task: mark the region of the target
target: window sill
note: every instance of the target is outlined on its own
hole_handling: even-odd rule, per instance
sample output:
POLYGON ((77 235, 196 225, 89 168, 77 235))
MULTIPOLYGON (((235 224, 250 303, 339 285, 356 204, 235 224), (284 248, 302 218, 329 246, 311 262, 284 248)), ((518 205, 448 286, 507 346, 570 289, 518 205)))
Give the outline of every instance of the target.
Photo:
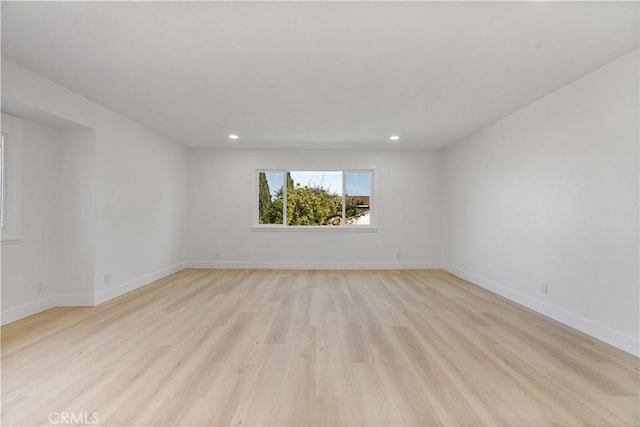
POLYGON ((22 241, 22 237, 16 236, 12 236, 14 237, 3 237, 1 240, 1 244, 4 245, 11 245, 20 243, 22 241))
POLYGON ((295 226, 273 225, 255 225, 251 227, 251 231, 264 232, 339 232, 376 232, 379 227, 371 225, 345 226, 295 226))

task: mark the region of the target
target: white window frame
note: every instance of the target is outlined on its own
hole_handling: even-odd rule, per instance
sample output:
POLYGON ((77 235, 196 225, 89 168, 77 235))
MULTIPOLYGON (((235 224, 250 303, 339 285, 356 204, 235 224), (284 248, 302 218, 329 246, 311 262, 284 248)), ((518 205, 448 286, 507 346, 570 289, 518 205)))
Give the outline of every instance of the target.
POLYGON ((4 132, 0 132, 0 161, 1 165, 0 182, 0 193, 1 191, 0 200, 2 206, 0 209, 0 229, 4 231, 6 229, 5 222, 6 196, 6 142, 8 138, 8 134, 4 132))
POLYGON ((22 212, 21 197, 22 161, 22 122, 19 118, 3 113, 2 112, 1 132, 5 136, 3 153, 4 157, 2 183, 3 187, 2 198, 3 196, 2 210, 3 218, 0 239, 3 244, 7 244, 20 242, 22 238, 22 212))
POLYGON ((284 169, 278 168, 262 168, 254 170, 254 189, 252 193, 252 223, 251 227, 253 231, 322 231, 331 232, 360 231, 364 232, 377 230, 377 219, 374 196, 375 169, 371 168, 355 168, 351 169, 327 168, 288 168, 284 169), (287 172, 295 172, 297 171, 324 172, 342 172, 342 210, 343 218, 346 218, 346 174, 353 172, 366 172, 370 173, 370 195, 369 199, 370 211, 370 225, 347 224, 332 226, 325 225, 321 226, 308 226, 286 225, 287 211, 287 200, 286 177, 287 172), (283 224, 259 224, 259 174, 262 172, 279 172, 283 174, 283 224))

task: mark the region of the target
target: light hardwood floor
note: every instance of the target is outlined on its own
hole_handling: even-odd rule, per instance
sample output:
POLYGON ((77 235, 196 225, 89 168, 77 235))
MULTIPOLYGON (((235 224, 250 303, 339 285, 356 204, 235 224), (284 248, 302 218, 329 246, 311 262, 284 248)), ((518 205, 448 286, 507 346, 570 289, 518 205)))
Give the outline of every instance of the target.
POLYGON ((101 425, 314 426, 463 426, 639 425, 639 359, 564 326, 441 271, 289 271, 188 269, 94 308, 57 308, 2 327, 2 425, 49 425, 50 413, 97 414, 101 425))

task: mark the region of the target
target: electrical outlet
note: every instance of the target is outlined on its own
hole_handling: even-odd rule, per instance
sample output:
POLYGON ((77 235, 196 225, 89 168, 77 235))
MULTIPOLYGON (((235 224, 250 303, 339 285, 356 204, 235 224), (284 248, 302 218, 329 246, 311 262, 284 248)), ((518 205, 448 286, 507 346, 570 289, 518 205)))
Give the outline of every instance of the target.
POLYGON ((44 292, 44 283, 42 282, 40 282, 36 284, 35 290, 36 294, 43 294, 44 292))
POLYGON ((399 259, 401 258, 401 253, 399 252, 396 253, 396 258, 399 259))
POLYGON ((104 274, 104 284, 106 285, 110 284, 110 274, 106 273, 108 274, 104 274))
POLYGON ((218 251, 215 255, 216 260, 217 259, 220 259, 221 257, 221 255, 218 251))
POLYGON ((540 292, 545 295, 548 294, 548 284, 545 282, 540 285, 540 292))

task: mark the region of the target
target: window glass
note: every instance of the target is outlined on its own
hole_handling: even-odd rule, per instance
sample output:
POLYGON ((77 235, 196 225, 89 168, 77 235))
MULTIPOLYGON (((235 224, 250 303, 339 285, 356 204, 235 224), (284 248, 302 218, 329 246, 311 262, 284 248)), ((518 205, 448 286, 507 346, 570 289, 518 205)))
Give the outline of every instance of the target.
POLYGON ((347 171, 345 174, 345 182, 346 194, 345 198, 346 206, 346 220, 347 224, 360 225, 371 225, 371 171, 347 171))
POLYGON ((258 173, 258 186, 259 190, 258 199, 258 224, 283 224, 283 191, 284 173, 280 171, 266 171, 258 173))
POLYGON ((263 170, 257 172, 257 225, 270 225, 328 227, 371 225, 373 170, 323 171, 312 170, 274 171, 263 170))
POLYGON ((337 226, 342 225, 342 171, 290 171, 287 176, 287 225, 300 226, 337 226))
POLYGON ((5 229, 5 198, 6 190, 5 186, 6 181, 5 174, 6 164, 5 166, 6 158, 5 154, 6 146, 6 134, 2 132, 0 142, 0 229, 5 229))

